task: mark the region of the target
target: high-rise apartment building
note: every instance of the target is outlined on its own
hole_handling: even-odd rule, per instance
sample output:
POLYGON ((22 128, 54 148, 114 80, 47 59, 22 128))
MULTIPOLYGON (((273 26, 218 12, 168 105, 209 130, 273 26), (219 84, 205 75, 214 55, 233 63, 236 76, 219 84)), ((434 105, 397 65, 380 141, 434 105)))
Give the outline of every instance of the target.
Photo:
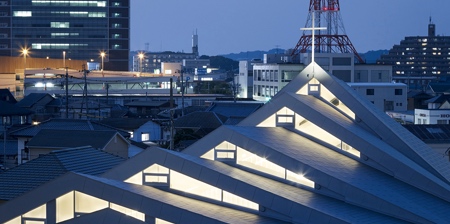
POLYGON ((104 69, 124 71, 128 69, 129 54, 130 0, 4 0, 0 0, 0 56, 21 56, 23 49, 28 49, 29 57, 44 58, 53 58, 84 60, 104 65, 104 69))
POLYGON ((428 84, 430 82, 438 80, 442 78, 450 76, 450 36, 446 36, 436 35, 436 26, 430 20, 427 36, 411 36, 407 37, 398 44, 394 45, 387 55, 382 55, 380 59, 376 62, 379 64, 393 65, 393 81, 405 83, 412 89, 424 89, 428 84))

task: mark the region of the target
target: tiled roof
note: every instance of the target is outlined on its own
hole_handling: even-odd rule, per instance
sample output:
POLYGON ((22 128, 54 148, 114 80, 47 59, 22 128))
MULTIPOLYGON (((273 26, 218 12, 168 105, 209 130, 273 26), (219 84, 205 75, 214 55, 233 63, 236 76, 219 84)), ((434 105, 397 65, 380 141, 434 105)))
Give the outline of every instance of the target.
POLYGON ((39 186, 64 174, 70 171, 93 175, 98 175, 103 173, 124 161, 124 159, 91 147, 81 147, 70 149, 53 151, 40 157, 6 171, 0 174, 0 200, 10 200, 19 196, 39 186))
POLYGON ((148 122, 152 122, 152 119, 148 118, 108 118, 100 121, 99 122, 103 124, 122 129, 127 130, 135 130, 139 128, 148 122))
POLYGON ((18 115, 16 116, 29 115, 35 113, 31 111, 17 106, 13 104, 9 103, 5 101, 0 101, 0 116, 11 116, 18 115))
POLYGON ((427 103, 443 103, 450 100, 450 95, 441 94, 441 95, 436 96, 430 99, 425 101, 427 103))
POLYGON ((91 146, 97 149, 103 149, 107 144, 117 133, 116 131, 108 130, 97 131, 87 130, 62 130, 42 129, 28 142, 27 146, 31 148, 33 147, 44 148, 68 148, 86 146, 91 146))
POLYGON ((24 108, 29 108, 31 107, 36 103, 48 95, 48 96, 52 96, 47 93, 30 93, 30 94, 26 96, 16 104, 18 106, 24 108))
POLYGON ((214 129, 218 127, 219 127, 226 122, 227 119, 228 118, 224 116, 213 112, 194 112, 179 118, 174 122, 174 126, 177 128, 191 128, 214 129))
POLYGON ((97 121, 86 120, 76 119, 51 119, 40 123, 37 125, 33 125, 11 132, 11 136, 23 136, 32 137, 36 135, 41 129, 67 130, 109 130, 116 131, 120 134, 125 137, 129 137, 129 133, 123 130, 115 128, 102 124, 97 121))
POLYGON ((428 85, 431 90, 436 93, 445 93, 443 92, 449 93, 450 91, 450 83, 429 83, 428 85))
POLYGON ((207 111, 216 112, 214 113, 220 114, 227 117, 246 117, 248 116, 258 109, 264 104, 262 103, 248 103, 241 102, 237 103, 231 102, 214 102, 214 103, 211 107, 207 109, 207 111))

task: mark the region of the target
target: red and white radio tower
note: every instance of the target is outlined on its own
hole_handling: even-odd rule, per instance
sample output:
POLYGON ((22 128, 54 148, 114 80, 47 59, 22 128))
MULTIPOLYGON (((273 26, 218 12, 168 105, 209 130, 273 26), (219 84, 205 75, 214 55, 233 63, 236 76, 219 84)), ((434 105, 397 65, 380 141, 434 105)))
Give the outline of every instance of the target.
MULTIPOLYGON (((309 12, 306 25, 305 27, 312 27, 313 23, 315 27, 326 27, 326 30, 319 30, 315 35, 315 52, 324 53, 352 53, 355 55, 355 59, 359 61, 359 63, 364 63, 364 61, 358 53, 345 33, 345 31, 340 13, 340 7, 339 0, 310 0, 309 12), (311 21, 313 17, 315 21, 311 21), (314 17, 311 15, 314 13, 314 17)), ((305 53, 308 49, 311 50, 312 38, 312 34, 305 34, 305 30, 291 55, 294 58, 298 58, 299 53, 305 53)))

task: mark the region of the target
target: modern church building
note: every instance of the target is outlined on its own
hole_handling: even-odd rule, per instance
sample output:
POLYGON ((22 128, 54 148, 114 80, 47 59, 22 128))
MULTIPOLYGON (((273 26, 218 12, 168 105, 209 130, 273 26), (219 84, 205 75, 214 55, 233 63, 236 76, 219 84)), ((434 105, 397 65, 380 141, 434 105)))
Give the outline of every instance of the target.
POLYGON ((448 223, 450 211, 450 163, 342 81, 329 74, 313 61, 296 77, 265 105, 237 125, 224 125, 214 131, 181 152, 177 152, 155 147, 147 150, 124 162, 99 176, 95 176, 79 173, 69 173, 40 186, 5 203, 0 206, 0 223, 24 223, 31 219, 35 223, 258 223, 448 223))
POLYGON ((130 0, 123 0, 69 1, 41 0, 1 0, 0 5, 0 56, 22 56, 26 48, 28 57, 43 58, 59 58, 69 60, 73 59, 99 63, 104 62, 104 70, 128 71, 129 54, 130 26, 130 0))

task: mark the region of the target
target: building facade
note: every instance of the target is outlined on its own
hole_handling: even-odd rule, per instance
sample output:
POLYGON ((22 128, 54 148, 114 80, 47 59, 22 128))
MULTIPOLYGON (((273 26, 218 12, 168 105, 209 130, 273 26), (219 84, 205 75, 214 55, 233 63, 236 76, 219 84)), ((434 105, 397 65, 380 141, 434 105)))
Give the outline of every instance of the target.
POLYGON ((363 96, 364 96, 378 108, 383 111, 407 111, 407 88, 406 84, 400 83, 348 83, 349 86, 363 96))
POLYGON ((24 54, 24 49, 28 50, 25 56, 40 58, 58 58, 66 60, 83 60, 104 65, 105 70, 128 71, 130 9, 130 0, 66 1, 60 1, 46 0, 42 1, 28 0, 5 0, 0 2, 0 56, 20 56, 24 54))
POLYGON ((450 46, 450 36, 440 36, 435 34, 436 26, 430 21, 428 28, 428 36, 413 36, 407 37, 398 44, 393 46, 387 55, 382 55, 380 59, 376 62, 379 64, 387 64, 393 66, 393 81, 407 83, 410 89, 424 89, 430 81, 436 80, 443 76, 450 76, 450 46))

